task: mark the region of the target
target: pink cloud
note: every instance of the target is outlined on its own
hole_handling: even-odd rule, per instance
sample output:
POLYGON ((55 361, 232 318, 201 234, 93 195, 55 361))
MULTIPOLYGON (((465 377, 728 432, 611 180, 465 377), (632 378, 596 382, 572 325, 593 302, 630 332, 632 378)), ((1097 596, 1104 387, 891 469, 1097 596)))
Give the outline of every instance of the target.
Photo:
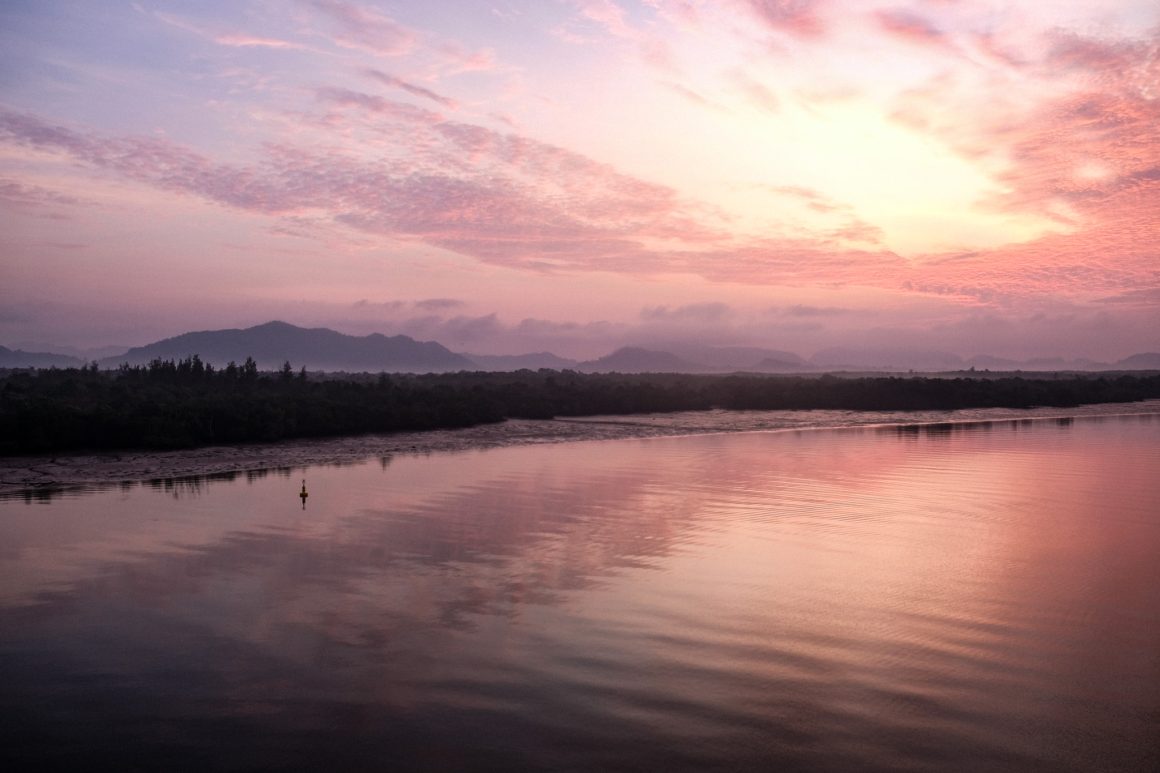
POLYGON ((678 83, 670 82, 661 82, 664 86, 683 98, 699 107, 715 110, 725 110, 722 106, 710 100, 692 89, 678 83))
POLYGON ((481 174, 467 179, 436 174, 395 174, 389 164, 371 167, 353 158, 286 148, 274 149, 264 165, 246 169, 214 164, 192 152, 153 138, 94 139, 23 116, 0 115, 0 130, 11 140, 67 152, 80 161, 167 189, 197 195, 231 206, 276 216, 323 212, 333 221, 366 232, 419 241, 457 251, 490 263, 531 270, 594 270, 633 274, 676 271, 729 280, 777 282, 813 281, 892 282, 904 265, 890 254, 837 250, 803 240, 757 240, 741 246, 717 247, 703 242, 705 226, 694 221, 687 251, 660 251, 644 245, 658 234, 680 239, 682 204, 671 190, 630 178, 569 151, 464 125, 440 124, 433 128, 450 140, 454 152, 470 148, 480 156, 481 174))
POLYGON ((993 61, 1014 69, 1019 69, 1028 64, 1027 60, 1018 56, 1000 45, 995 34, 991 32, 977 32, 970 36, 977 50, 993 61))
POLYGON ((911 11, 904 9, 881 10, 874 15, 878 24, 886 31, 900 38, 913 42, 924 44, 942 45, 946 42, 944 33, 928 20, 911 11))
POLYGON ((213 40, 218 44, 235 47, 260 47, 281 49, 296 48, 304 48, 298 44, 279 39, 254 36, 241 33, 226 33, 213 36, 213 40))
POLYGON ((154 16, 165 24, 211 40, 220 45, 235 47, 259 47, 283 49, 303 49, 307 47, 283 39, 252 35, 244 32, 215 32, 181 17, 166 13, 154 12, 154 16))
POLYGON ((495 52, 490 49, 470 50, 458 43, 450 41, 446 41, 437 45, 436 49, 446 60, 448 74, 489 71, 494 70, 497 65, 495 52))
POLYGON ((730 79, 735 87, 741 92, 750 103, 759 109, 771 113, 779 113, 781 108, 780 101, 774 92, 764 84, 750 77, 743 72, 737 71, 730 75, 730 79))
POLYGON ((221 164, 180 145, 153 137, 104 137, 57 126, 27 114, 0 113, 0 137, 7 143, 58 152, 80 163, 161 188, 278 218, 279 227, 304 234, 332 229, 439 246, 493 264, 533 271, 605 271, 625 274, 688 273, 719 280, 753 283, 863 285, 950 296, 964 303, 1003 303, 1005 298, 1048 292, 1097 292, 1108 295, 1158 284, 1160 261, 1153 247, 1160 163, 1148 133, 1157 120, 1156 107, 1127 90, 1078 95, 1046 105, 1025 126, 995 128, 995 141, 1012 149, 1011 195, 992 204, 1022 211, 1068 194, 1092 225, 1084 230, 952 260, 929 259, 915 267, 881 247, 879 229, 858 219, 851 208, 807 187, 773 186, 768 189, 839 221, 813 238, 770 238, 735 234, 703 203, 683 199, 674 190, 627 175, 583 155, 525 137, 448 119, 434 111, 347 89, 328 87, 316 91, 328 129, 360 133, 349 151, 324 147, 270 146, 254 163, 221 164), (1115 179, 1079 190, 1067 186, 1055 168, 1078 153, 1098 153, 1114 162, 1115 179))
POLYGON ((680 71, 677 65, 670 46, 665 40, 659 37, 644 37, 640 41, 639 48, 641 60, 658 69, 674 75, 680 71))
POLYGON ((432 101, 451 109, 458 109, 458 103, 454 100, 422 87, 413 84, 381 71, 373 69, 369 69, 364 71, 367 76, 385 85, 402 90, 413 95, 432 101))
POLYGON ((829 231, 828 235, 831 239, 875 245, 882 245, 885 235, 881 228, 874 225, 858 219, 852 219, 839 228, 829 231))
POLYGON ((1027 243, 1010 245, 949 261, 934 261, 916 266, 909 274, 905 286, 917 291, 977 300, 986 303, 1005 304, 1019 298, 1036 297, 1076 298, 1160 287, 1160 251, 1141 234, 1126 233, 1116 227, 1101 226, 1069 235, 1054 234, 1027 243))
POLYGON ((1118 228, 1130 228, 1144 217, 1154 226, 1154 213, 1160 203, 1160 144, 1156 140, 1156 128, 1160 123, 1160 101, 1147 91, 1160 81, 1160 65, 1146 43, 1102 44, 1082 40, 1053 50, 1045 66, 1080 70, 1081 85, 1066 96, 1045 102, 1021 125, 995 127, 994 138, 1006 144, 1014 163, 1001 180, 1013 189, 1011 194, 995 202, 996 206, 1016 210, 1048 210, 1054 201, 1064 201, 1091 222, 1116 222, 1118 228))
POLYGON ((1013 61, 1020 78, 1043 82, 1039 102, 992 99, 984 108, 944 77, 906 95, 895 117, 909 126, 944 141, 970 161, 1002 164, 996 178, 1004 190, 979 203, 981 210, 1018 217, 1034 216, 1057 223, 1067 231, 954 259, 929 257, 908 277, 911 289, 1000 304, 1012 298, 1051 294, 1078 298, 1160 286, 1160 251, 1156 241, 1160 194, 1160 150, 1156 127, 1160 125, 1160 103, 1154 90, 1160 81, 1160 64, 1154 40, 1096 39, 1056 32, 1040 61, 1013 61), (969 113, 971 120, 955 119, 969 113))
POLYGON ((643 320, 669 322, 673 321, 702 323, 719 321, 731 314, 731 308, 727 304, 719 302, 704 302, 706 303, 689 304, 675 308, 671 308, 667 306, 647 307, 641 310, 640 316, 643 320))
POLYGON ((822 215, 830 215, 840 219, 840 225, 820 234, 819 239, 829 242, 857 242, 878 247, 882 246, 885 235, 881 228, 865 221, 859 217, 852 206, 834 200, 815 190, 800 186, 758 186, 761 188, 775 194, 800 201, 806 208, 822 215))
POLYGON ((624 10, 612 0, 576 0, 581 15, 585 18, 598 24, 611 34, 618 37, 627 38, 634 38, 636 33, 626 21, 624 10))
POLYGON ((1094 303, 1133 306, 1160 307, 1160 287, 1137 290, 1128 290, 1115 295, 1096 299, 1094 303))
POLYGON ((397 331, 421 340, 437 339, 457 348, 482 343, 491 342, 505 334, 508 330, 495 313, 473 316, 457 315, 448 319, 434 314, 406 319, 396 322, 394 326, 397 331))
POLYGON ((817 240, 782 238, 752 238, 741 244, 717 248, 707 247, 667 255, 668 270, 692 273, 719 280, 790 285, 823 284, 897 287, 906 277, 907 263, 896 255, 884 250, 854 250, 838 248, 817 240))
POLYGON ((496 66, 495 52, 490 49, 471 50, 454 40, 424 40, 424 36, 375 9, 343 0, 310 0, 310 4, 330 22, 333 42, 342 47, 361 50, 379 56, 399 57, 412 53, 422 43, 427 53, 434 54, 439 61, 439 70, 445 74, 454 74, 493 70, 496 66))
POLYGON ((773 193, 803 200, 812 206, 821 207, 827 210, 834 209, 838 207, 833 201, 816 190, 802 186, 772 186, 761 186, 773 193))
POLYGON ((375 54, 397 56, 411 52, 417 41, 416 33, 377 11, 342 0, 313 0, 312 6, 325 15, 337 31, 334 37, 335 42, 345 47, 358 48, 375 54))
POLYGON ((777 307, 770 309, 770 313, 796 317, 842 317, 855 314, 863 316, 874 316, 875 312, 863 309, 855 309, 840 307, 823 307, 800 304, 796 304, 788 307, 777 307))
POLYGON ((80 205, 91 204, 75 196, 36 185, 29 185, 13 180, 0 178, 0 207, 7 208, 53 219, 67 219, 67 210, 80 205))
POLYGON ((457 158, 466 153, 477 170, 494 179, 495 175, 506 175, 516 188, 536 183, 557 190, 552 199, 565 205, 568 212, 577 217, 596 222, 637 223, 671 214, 678 205, 675 194, 671 189, 616 172, 613 168, 571 151, 516 135, 500 133, 471 124, 447 122, 436 127, 436 132, 451 144, 457 158))
POLYGON ((431 298, 414 301, 414 305, 418 308, 428 310, 445 310, 463 307, 467 304, 460 299, 448 298, 431 298))
POLYGON ((381 312, 393 313, 405 309, 410 305, 406 302, 400 300, 373 302, 363 298, 351 305, 351 309, 362 310, 371 310, 381 312))
POLYGON ((821 13, 825 0, 743 0, 743 4, 763 23, 774 30, 803 38, 817 38, 826 33, 826 25, 821 13))
POLYGON ((688 29, 700 29, 702 22, 701 16, 697 6, 687 0, 644 0, 645 4, 651 7, 665 20, 680 27, 688 29))
POLYGON ((910 91, 895 117, 911 126, 936 134, 969 158, 977 158, 996 151, 1011 162, 1000 180, 1011 192, 990 202, 992 207, 1012 212, 1035 212, 1047 215, 1063 201, 1087 218, 1125 214, 1119 196, 1134 191, 1139 195, 1150 197, 1160 164, 1160 143, 1156 142, 1155 128, 1160 120, 1160 105, 1153 92, 1160 79, 1160 63, 1153 44, 1146 41, 1101 41, 1060 34, 1043 60, 1034 66, 1034 76, 1045 82, 1047 95, 1037 104, 1025 102, 1016 106, 992 103, 986 111, 976 104, 957 103, 955 86, 944 77, 932 82, 928 88, 910 91), (964 112, 974 113, 972 122, 953 120, 964 112))
POLYGON ((337 107, 348 108, 355 107, 393 120, 421 124, 435 124, 445 120, 441 114, 432 111, 380 97, 337 87, 321 87, 315 91, 316 98, 320 101, 337 107))

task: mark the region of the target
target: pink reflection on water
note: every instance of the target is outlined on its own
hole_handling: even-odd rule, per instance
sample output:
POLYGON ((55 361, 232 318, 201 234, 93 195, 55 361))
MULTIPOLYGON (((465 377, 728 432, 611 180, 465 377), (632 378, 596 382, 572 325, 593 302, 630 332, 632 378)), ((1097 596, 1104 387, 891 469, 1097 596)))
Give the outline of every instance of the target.
POLYGON ((144 664, 190 658, 199 680, 224 685, 210 696, 292 723, 297 700, 346 701, 397 717, 488 716, 485 738, 507 737, 525 753, 552 758, 542 738, 563 738, 588 762, 631 759, 632 748, 679 748, 692 760, 770 761, 773 748, 795 760, 969 768, 982 760, 1055 767, 1111 760, 1138 768, 1158 699, 1141 685, 1160 685, 1158 601, 1160 426, 1140 419, 1092 421, 744 434, 577 444, 444 454, 306 471, 311 496, 305 513, 298 508, 298 475, 216 485, 187 500, 152 491, 105 492, 36 507, 3 503, 6 528, 4 628, 46 651, 82 652, 97 628, 125 654, 97 656, 95 667, 141 681, 144 664))

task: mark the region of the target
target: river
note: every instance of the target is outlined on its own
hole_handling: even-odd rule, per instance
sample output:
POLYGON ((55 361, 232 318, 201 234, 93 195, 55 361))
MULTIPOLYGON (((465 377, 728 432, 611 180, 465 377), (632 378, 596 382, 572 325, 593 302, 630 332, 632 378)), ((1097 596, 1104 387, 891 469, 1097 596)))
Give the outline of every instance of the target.
POLYGON ((1146 404, 1047 412, 992 411, 898 417, 879 414, 709 414, 598 420, 552 433, 510 427, 476 431, 523 436, 488 443, 450 432, 421 449, 393 439, 389 452, 316 458, 292 454, 271 469, 135 481, 98 481, 0 498, 0 688, 6 769, 89 768, 224 770, 364 769, 385 770, 1157 770, 1160 758, 1160 411, 1146 404))

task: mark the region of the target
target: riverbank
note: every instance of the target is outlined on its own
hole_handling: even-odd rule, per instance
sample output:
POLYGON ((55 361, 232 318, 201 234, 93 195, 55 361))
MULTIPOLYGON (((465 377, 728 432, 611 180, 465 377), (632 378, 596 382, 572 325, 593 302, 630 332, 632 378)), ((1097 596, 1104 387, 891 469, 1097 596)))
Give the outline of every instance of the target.
POLYGON ((344 465, 397 455, 466 452, 517 445, 655 437, 730 432, 804 430, 852 427, 961 423, 1105 416, 1127 414, 1160 414, 1160 399, 1130 403, 1095 404, 1072 408, 990 409, 965 409, 949 411, 882 411, 805 410, 797 411, 729 411, 719 410, 541 420, 515 419, 463 429, 368 435, 327 439, 222 445, 172 451, 142 451, 0 457, 0 496, 53 496, 68 490, 180 478, 224 476, 263 471, 295 469, 315 465, 344 465))
POLYGON ((707 411, 717 408, 733 411, 948 411, 973 408, 1063 407, 1160 399, 1160 375, 1098 374, 1032 378, 1015 375, 983 378, 871 377, 669 374, 583 374, 566 371, 406 375, 333 374, 320 377, 210 371, 193 360, 108 372, 84 369, 0 375, 0 455, 157 452, 285 441, 474 428, 510 420, 534 420, 707 411))

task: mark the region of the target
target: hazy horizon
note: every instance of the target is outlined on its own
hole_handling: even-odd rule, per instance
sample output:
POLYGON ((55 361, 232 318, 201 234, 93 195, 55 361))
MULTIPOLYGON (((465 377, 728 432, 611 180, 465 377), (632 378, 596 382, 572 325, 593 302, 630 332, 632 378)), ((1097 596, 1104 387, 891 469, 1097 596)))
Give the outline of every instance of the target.
MULTIPOLYGON (((1102 360, 1045 356, 1016 359, 998 357, 986 352, 966 353, 942 350, 882 346, 878 347, 837 346, 810 352, 803 352, 754 346, 706 345, 695 341, 668 340, 649 342, 629 342, 587 357, 562 357, 575 365, 592 365, 598 361, 634 352, 674 355, 690 366, 715 370, 745 369, 760 366, 762 359, 778 359, 784 354, 791 361, 798 359, 806 369, 844 368, 946 370, 953 370, 957 367, 1001 368, 1005 365, 1050 369, 1061 364, 1085 367, 1113 366, 1125 358, 1102 360)), ((108 363, 140 346, 108 346, 90 349, 25 342, 7 348, 28 353, 49 353, 108 363)), ((535 358, 542 355, 561 358, 559 354, 551 350, 493 353, 459 351, 446 347, 454 354, 474 358, 486 367, 489 358, 535 358)), ((160 356, 170 358, 198 354, 210 364, 224 365, 226 361, 244 356, 213 356, 195 347, 187 347, 189 351, 179 355, 172 352, 160 356)), ((271 360, 268 352, 250 351, 262 367, 274 367, 286 357, 280 354, 271 360)), ((290 355, 293 362, 311 367, 321 367, 311 361, 311 355, 304 350, 297 356, 290 355)), ((196 335, 247 331, 242 329, 184 331, 196 335)), ((145 343, 144 348, 184 337, 179 335, 145 343)), ((291 324, 281 320, 275 320, 256 327, 291 324)), ((1141 351, 1132 355, 1154 355, 1160 358, 1160 353, 1141 351)), ((379 331, 378 335, 395 336, 392 332, 379 331)))
POLYGON ((152 0, 122 4, 50 2, 6 4, 0 12, 0 340, 10 348, 138 346, 190 331, 248 327, 274 319, 351 334, 402 334, 478 355, 550 352, 577 360, 672 340, 787 350, 805 357, 834 346, 931 350, 1023 360, 1056 357, 1106 362, 1160 349, 1160 56, 1160 7, 1149 1, 1043 3, 727 0, 602 0, 400 3, 365 0, 298 0, 288 3, 152 0))

